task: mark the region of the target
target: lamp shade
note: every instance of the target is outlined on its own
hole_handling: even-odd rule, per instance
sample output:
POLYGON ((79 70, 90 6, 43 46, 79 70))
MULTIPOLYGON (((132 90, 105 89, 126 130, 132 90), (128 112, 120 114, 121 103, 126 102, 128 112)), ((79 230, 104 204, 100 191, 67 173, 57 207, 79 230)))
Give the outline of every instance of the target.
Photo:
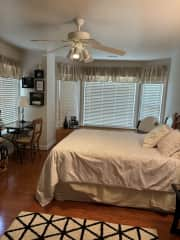
POLYGON ((25 96, 20 96, 19 99, 19 106, 22 107, 27 107, 29 105, 28 102, 28 98, 25 96))

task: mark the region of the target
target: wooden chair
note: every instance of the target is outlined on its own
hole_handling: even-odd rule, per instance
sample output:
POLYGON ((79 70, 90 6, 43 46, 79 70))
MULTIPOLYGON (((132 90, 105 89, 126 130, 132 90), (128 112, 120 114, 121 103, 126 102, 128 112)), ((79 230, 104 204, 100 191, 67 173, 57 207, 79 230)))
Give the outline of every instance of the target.
POLYGON ((8 166, 8 150, 6 146, 4 145, 0 145, 0 173, 6 171, 8 166))
POLYGON ((25 151, 26 148, 29 148, 31 152, 31 160, 32 158, 33 153, 37 151, 40 152, 39 146, 39 142, 42 132, 42 119, 40 118, 37 119, 33 120, 32 125, 32 129, 30 133, 28 135, 27 133, 24 135, 20 136, 16 139, 15 144, 17 151, 17 155, 21 156, 20 157, 21 163, 22 161, 22 156, 21 152, 24 151, 25 151))
POLYGON ((180 129, 180 114, 179 113, 175 113, 173 117, 173 119, 172 128, 176 129, 180 129))

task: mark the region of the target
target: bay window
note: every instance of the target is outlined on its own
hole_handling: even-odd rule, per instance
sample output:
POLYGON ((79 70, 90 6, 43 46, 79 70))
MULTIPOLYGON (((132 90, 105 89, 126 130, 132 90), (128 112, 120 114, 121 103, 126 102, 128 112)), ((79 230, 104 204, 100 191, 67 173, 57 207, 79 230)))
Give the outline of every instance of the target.
POLYGON ((58 82, 58 91, 57 96, 59 96, 57 103, 57 122, 61 127, 65 116, 69 117, 75 114, 81 125, 86 126, 121 128, 136 128, 138 120, 151 116, 157 118, 161 123, 163 120, 168 73, 168 65, 161 64, 153 65, 149 64, 136 67, 131 65, 127 66, 117 66, 117 62, 115 66, 86 66, 80 67, 77 65, 59 64, 58 66, 61 85, 58 82))

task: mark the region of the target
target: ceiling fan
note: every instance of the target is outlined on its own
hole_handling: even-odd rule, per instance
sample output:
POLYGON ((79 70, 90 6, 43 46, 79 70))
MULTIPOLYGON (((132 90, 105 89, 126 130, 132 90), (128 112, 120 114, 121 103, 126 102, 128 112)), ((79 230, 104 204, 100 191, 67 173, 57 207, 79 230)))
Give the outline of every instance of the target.
MULTIPOLYGON (((68 43, 68 45, 62 46, 65 47, 70 47, 70 49, 67 55, 67 58, 71 60, 76 60, 78 61, 87 63, 93 61, 93 60, 88 50, 89 47, 92 48, 102 51, 110 53, 117 55, 124 55, 125 51, 118 49, 112 48, 104 45, 94 39, 91 38, 90 33, 83 31, 81 31, 81 27, 84 25, 85 21, 83 18, 77 18, 73 20, 77 27, 77 30, 73 32, 68 33, 67 40, 59 40, 60 41, 66 43, 68 43)), ((30 41, 37 42, 44 42, 55 41, 57 42, 58 40, 32 40, 30 41)), ((48 52, 54 52, 63 47, 61 46, 50 51, 48 52)))

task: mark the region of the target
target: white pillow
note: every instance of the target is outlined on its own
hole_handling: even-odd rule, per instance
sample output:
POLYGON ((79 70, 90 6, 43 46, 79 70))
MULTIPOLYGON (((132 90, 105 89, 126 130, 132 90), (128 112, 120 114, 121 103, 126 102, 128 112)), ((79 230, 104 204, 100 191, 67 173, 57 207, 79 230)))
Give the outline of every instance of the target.
POLYGON ((156 146, 161 139, 169 133, 170 133, 171 128, 170 128, 166 125, 160 125, 156 127, 155 128, 145 135, 143 145, 143 147, 151 148, 156 146))
POLYGON ((170 132, 170 133, 161 139, 158 144, 158 150, 164 155, 169 157, 174 156, 172 155, 178 151, 180 151, 180 131, 178 130, 173 130, 171 131, 170 132))

